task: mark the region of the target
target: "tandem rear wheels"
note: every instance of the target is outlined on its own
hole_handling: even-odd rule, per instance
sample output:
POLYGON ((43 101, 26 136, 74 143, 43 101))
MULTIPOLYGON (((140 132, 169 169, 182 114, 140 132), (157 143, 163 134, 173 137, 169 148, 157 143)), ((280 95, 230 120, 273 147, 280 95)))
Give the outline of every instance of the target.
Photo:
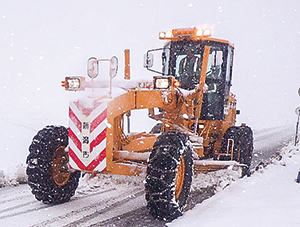
POLYGON ((253 145, 253 134, 251 128, 247 126, 238 126, 240 127, 235 126, 228 129, 225 133, 222 142, 222 146, 221 151, 224 155, 226 153, 229 155, 227 156, 220 155, 219 157, 224 160, 225 158, 230 160, 231 159, 236 161, 242 164, 245 164, 245 167, 242 168, 242 177, 246 175, 250 177, 250 167, 252 159, 253 145))

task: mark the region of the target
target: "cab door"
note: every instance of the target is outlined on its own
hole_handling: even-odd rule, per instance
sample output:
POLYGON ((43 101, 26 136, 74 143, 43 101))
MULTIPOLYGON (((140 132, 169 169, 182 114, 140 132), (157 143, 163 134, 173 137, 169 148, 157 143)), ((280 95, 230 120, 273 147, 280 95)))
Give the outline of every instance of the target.
POLYGON ((224 120, 224 107, 227 102, 231 84, 232 64, 233 49, 228 45, 216 43, 214 45, 210 45, 210 49, 207 63, 206 72, 206 76, 205 83, 207 87, 207 91, 203 95, 202 107, 201 112, 201 120, 224 120))

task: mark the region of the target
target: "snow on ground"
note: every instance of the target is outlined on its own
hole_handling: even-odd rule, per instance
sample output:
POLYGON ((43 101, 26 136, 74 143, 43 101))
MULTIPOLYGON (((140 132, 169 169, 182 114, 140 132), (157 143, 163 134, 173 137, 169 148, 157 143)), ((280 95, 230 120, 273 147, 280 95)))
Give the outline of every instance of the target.
MULTIPOLYGON (((272 161, 270 165, 261 168, 250 177, 239 179, 239 172, 233 169, 221 170, 213 173, 203 174, 194 177, 192 187, 192 192, 205 187, 214 186, 216 189, 216 194, 212 197, 204 201, 191 210, 184 213, 183 216, 166 225, 171 226, 212 226, 216 227, 221 226, 276 226, 298 226, 300 201, 296 199, 300 191, 300 185, 294 181, 300 168, 300 146, 295 147, 291 144, 281 149, 282 159, 272 161)), ((127 188, 137 188, 143 190, 143 177, 117 176, 98 175, 95 177, 87 174, 81 179, 77 193, 81 194, 87 191, 96 191, 107 188, 116 188, 122 192, 127 188)), ((25 168, 24 163, 16 166, 16 170, 12 178, 0 170, 0 187, 14 185, 21 183, 26 182, 25 168)), ((269 132, 266 140, 269 141, 272 136, 269 132)))
POLYGON ((133 187, 139 187, 143 188, 144 187, 143 183, 144 179, 144 177, 138 176, 133 176, 115 175, 111 175, 99 174, 94 176, 93 174, 86 174, 80 179, 79 186, 79 190, 95 188, 107 188, 114 187, 119 188, 126 187, 124 188, 133 187))
POLYGON ((171 227, 198 226, 205 227, 232 226, 230 227, 239 226, 247 227, 260 226, 270 226, 274 227, 289 226, 299 226, 300 212, 299 214, 300 200, 298 199, 300 192, 300 184, 296 183, 295 179, 300 168, 300 146, 296 146, 290 145, 282 149, 282 159, 273 161, 273 163, 265 168, 262 168, 250 177, 245 177, 237 181, 233 181, 229 186, 212 197, 198 205, 193 209, 184 213, 183 216, 167 225, 171 227))
POLYGON ((16 186, 19 184, 27 183, 28 182, 28 178, 26 174, 26 169, 25 165, 21 164, 16 167, 16 171, 13 176, 14 177, 11 177, 7 175, 1 170, 0 171, 0 189, 1 187, 12 186, 16 186))

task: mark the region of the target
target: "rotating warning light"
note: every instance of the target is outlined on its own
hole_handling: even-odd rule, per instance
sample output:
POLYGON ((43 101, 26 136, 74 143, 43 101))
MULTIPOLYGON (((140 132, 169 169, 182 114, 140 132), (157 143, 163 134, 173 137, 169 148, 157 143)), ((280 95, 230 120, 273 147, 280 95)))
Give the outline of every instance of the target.
POLYGON ((178 29, 174 29, 170 32, 171 31, 165 32, 160 32, 159 34, 159 38, 162 39, 171 39, 186 38, 184 37, 189 38, 207 37, 211 36, 211 31, 210 29, 206 29, 188 28, 182 28, 178 29))
POLYGON ((202 36, 204 32, 203 31, 202 29, 197 29, 196 34, 198 36, 202 36))
POLYGON ((211 34, 211 29, 206 29, 202 30, 203 32, 203 36, 210 36, 211 34))
POLYGON ((172 31, 169 31, 165 32, 160 32, 159 34, 159 38, 162 39, 169 39, 173 37, 172 31))

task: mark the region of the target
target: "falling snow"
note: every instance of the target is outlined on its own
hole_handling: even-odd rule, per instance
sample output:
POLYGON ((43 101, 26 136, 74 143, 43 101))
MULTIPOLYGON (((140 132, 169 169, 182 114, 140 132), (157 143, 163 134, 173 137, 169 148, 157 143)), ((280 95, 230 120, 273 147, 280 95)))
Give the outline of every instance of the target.
MULTIPOLYGON (((66 75, 86 75, 86 61, 91 56, 106 58, 116 55, 119 59, 119 71, 116 80, 121 81, 124 69, 123 62, 123 50, 128 47, 131 51, 131 77, 135 80, 152 80, 153 73, 142 68, 143 57, 147 50, 162 46, 164 42, 157 39, 158 32, 178 27, 205 26, 211 27, 214 37, 227 39, 234 43, 235 49, 232 91, 237 95, 238 107, 242 112, 237 118, 237 124, 244 122, 256 129, 276 128, 281 125, 295 124, 296 118, 294 110, 299 105, 300 97, 296 94, 299 87, 300 14, 299 14, 300 2, 292 0, 267 1, 221 2, 216 0, 200 3, 198 8, 195 2, 153 1, 99 1, 89 5, 84 2, 71 2, 63 4, 57 0, 51 1, 19 2, 4 0, 0 2, 2 13, 0 24, 1 32, 0 72, 2 84, 0 90, 2 111, 0 115, 1 131, 0 187, 26 182, 24 168, 29 144, 37 131, 47 125, 68 125, 68 102, 80 96, 80 92, 65 92, 60 83, 66 75)), ((300 205, 296 198, 299 194, 299 185, 294 182, 300 163, 299 147, 287 146, 283 152, 283 160, 277 161, 255 173, 252 177, 240 179, 232 178, 222 179, 216 195, 200 204, 180 218, 169 225, 176 226, 219 226, 298 226, 299 218, 298 209, 300 205), (231 214, 236 214, 233 222, 231 214)), ((71 209, 69 204, 52 208, 40 209, 44 205, 38 203, 32 198, 27 186, 12 187, 8 190, 16 190, 16 195, 8 195, 15 199, 19 193, 29 192, 25 202, 39 209, 40 218, 47 221, 57 213, 64 213, 71 209)), ((119 184, 106 179, 95 178, 87 183, 87 175, 82 181, 81 193, 94 192, 105 183, 115 186, 119 184)), ((11 221, 9 225, 0 218, 0 225, 7 226, 34 221, 30 214, 27 220, 21 217, 11 221)), ((126 184, 127 178, 118 179, 124 190, 134 186, 143 187, 141 182, 126 184)), ((125 92, 128 84, 124 82, 113 90, 113 97, 125 92)), ((268 145, 277 143, 281 137, 272 138, 272 133, 263 136, 268 139, 268 145)), ((151 128, 150 124, 139 121, 135 126, 142 130, 146 127, 151 128)), ((142 196, 137 203, 142 207, 146 207, 142 196)), ((5 199, 8 194, 2 194, 0 189, 0 196, 5 199)), ((256 140, 256 147, 261 146, 256 140)))

